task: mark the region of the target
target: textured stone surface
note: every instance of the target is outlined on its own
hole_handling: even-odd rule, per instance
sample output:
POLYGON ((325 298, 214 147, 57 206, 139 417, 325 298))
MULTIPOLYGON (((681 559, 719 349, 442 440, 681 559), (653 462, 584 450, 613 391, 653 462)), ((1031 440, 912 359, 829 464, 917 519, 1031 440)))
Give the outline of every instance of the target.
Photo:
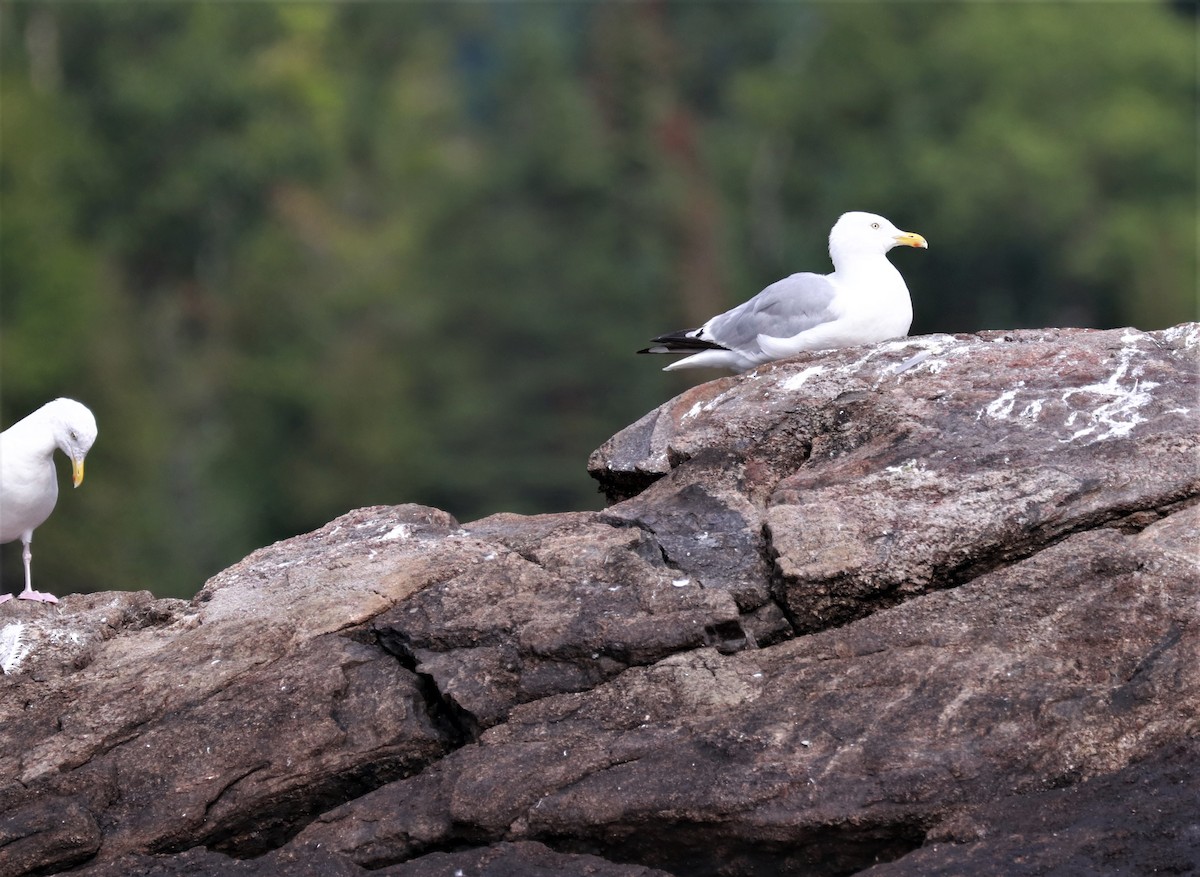
POLYGON ((632 430, 618 434, 593 455, 589 468, 610 495, 621 495, 632 484, 653 484, 634 504, 668 481, 671 495, 706 489, 713 495, 695 512, 697 529, 728 516, 723 507, 738 506, 747 523, 735 545, 766 535, 761 549, 776 562, 782 601, 799 630, 814 632, 929 590, 953 586, 1032 553, 1073 532, 1104 526, 1136 528, 1200 494, 1200 473, 1194 440, 1198 401, 1196 324, 1161 332, 1054 330, 925 337, 775 363, 743 376, 705 384, 664 405, 632 430))
POLYGON ((1200 870, 1196 739, 1200 738, 1200 383, 1200 325, 1159 332, 1062 330, 925 338, 786 361, 691 389, 616 436, 593 455, 590 469, 616 503, 603 511, 534 516, 497 515, 468 525, 418 505, 359 509, 315 532, 265 548, 213 578, 193 601, 155 600, 146 592, 66 596, 57 607, 11 601, 0 612, 0 875, 334 875, 652 875, 1149 873, 1200 870))
POLYGON ((369 871, 340 856, 318 850, 279 850, 252 860, 239 860, 199 848, 171 856, 130 854, 113 861, 88 867, 74 872, 82 877, 189 877, 193 875, 240 875, 244 877, 271 877, 281 874, 297 877, 443 877, 556 877, 672 877, 664 872, 640 866, 616 864, 590 855, 558 853, 535 842, 502 843, 456 852, 435 852, 397 865, 369 871))
POLYGON ((1200 870, 1200 817, 1196 802, 1200 800, 1200 744, 1195 741, 1165 747, 1153 756, 1112 773, 1064 787, 986 803, 944 826, 925 847, 897 861, 863 871, 870 877, 948 877, 965 874, 979 875, 1120 874, 1191 874, 1200 870))
POLYGON ((561 692, 585 690, 631 666, 650 663, 678 651, 712 644, 728 651, 746 647, 737 604, 724 591, 708 589, 667 566, 658 543, 642 530, 605 523, 592 513, 524 517, 502 514, 468 526, 465 532, 489 545, 464 572, 421 592, 377 617, 372 627, 384 645, 431 677, 459 711, 469 713, 472 728, 489 726, 504 718, 513 705, 561 692))
POLYGON ((326 814, 302 832, 296 842, 341 851, 369 867, 409 857, 426 845, 466 837, 572 838, 575 845, 684 874, 747 873, 844 873, 906 853, 967 805, 1069 785, 1116 770, 1199 732, 1200 589, 1185 545, 1200 532, 1200 508, 1177 513, 1135 535, 1108 529, 1080 534, 960 588, 925 595, 841 628, 730 656, 697 649, 627 673, 584 694, 560 695, 515 709, 508 720, 413 779, 397 782, 326 814), (447 817, 436 825, 415 802, 430 802, 447 817))

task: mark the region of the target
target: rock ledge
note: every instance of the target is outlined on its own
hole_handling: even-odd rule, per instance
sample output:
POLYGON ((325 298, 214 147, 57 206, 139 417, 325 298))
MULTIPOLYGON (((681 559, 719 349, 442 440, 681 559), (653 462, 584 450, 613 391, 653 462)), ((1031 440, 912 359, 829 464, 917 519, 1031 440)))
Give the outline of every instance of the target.
POLYGON ((1200 870, 1200 592, 1199 324, 1157 332, 1056 330, 927 337, 788 360, 693 388, 619 433, 593 454, 588 467, 613 502, 604 512, 495 516, 463 525, 444 512, 414 505, 357 509, 314 532, 261 549, 209 581, 193 601, 155 600, 146 592, 69 596, 56 607, 11 602, 0 607, 0 877, 24 875, 450 875, 848 875, 1184 873, 1200 870))

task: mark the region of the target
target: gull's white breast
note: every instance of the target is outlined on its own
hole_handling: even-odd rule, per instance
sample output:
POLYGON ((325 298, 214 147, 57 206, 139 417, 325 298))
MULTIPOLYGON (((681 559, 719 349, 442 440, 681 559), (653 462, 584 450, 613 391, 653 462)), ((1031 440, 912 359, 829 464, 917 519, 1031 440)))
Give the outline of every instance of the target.
POLYGON ((58 494, 57 478, 52 458, 13 447, 11 442, 0 442, 0 542, 6 542, 21 538, 22 534, 37 527, 47 519, 55 507, 58 494))

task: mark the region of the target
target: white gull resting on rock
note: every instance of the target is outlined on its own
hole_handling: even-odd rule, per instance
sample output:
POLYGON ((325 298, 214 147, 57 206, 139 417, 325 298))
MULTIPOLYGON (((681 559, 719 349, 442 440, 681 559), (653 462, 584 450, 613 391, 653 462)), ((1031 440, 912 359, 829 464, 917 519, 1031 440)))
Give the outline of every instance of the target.
POLYGON ((927 248, 927 241, 919 234, 901 231, 882 216, 861 212, 844 213, 830 231, 829 250, 834 267, 832 274, 796 273, 767 287, 749 301, 711 319, 698 329, 679 331, 654 338, 654 345, 638 353, 691 353, 663 370, 702 367, 728 368, 740 373, 760 364, 803 352, 870 344, 906 336, 913 318, 910 296, 904 280, 884 254, 897 245, 927 248))
MULTIPOLYGON (((0 433, 0 544, 18 539, 23 543, 25 586, 19 598, 53 603, 58 601, 53 595, 34 591, 31 584, 31 543, 33 531, 47 519, 55 507, 58 494, 58 486, 53 456, 56 447, 65 452, 72 462, 74 486, 78 487, 84 479, 84 460, 97 435, 97 426, 91 410, 72 399, 60 398, 45 405, 0 433)), ((10 599, 10 595, 2 594, 0 603, 10 599)))

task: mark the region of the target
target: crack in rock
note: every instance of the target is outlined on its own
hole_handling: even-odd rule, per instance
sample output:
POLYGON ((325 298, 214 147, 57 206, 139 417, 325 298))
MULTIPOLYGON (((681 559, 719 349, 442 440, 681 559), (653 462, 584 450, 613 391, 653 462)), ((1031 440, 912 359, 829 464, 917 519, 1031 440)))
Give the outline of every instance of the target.
POLYGON ((80 877, 229 872, 352 875, 398 862, 467 873, 484 859, 583 873, 582 854, 597 875, 727 874, 970 873, 977 849, 1051 872, 1070 863, 1164 871, 1197 858, 1178 828, 1194 811, 1197 621, 1194 554, 1198 529, 1195 326, 1155 333, 1058 330, 922 339, 800 357, 687 391, 593 455, 599 470, 644 480, 638 494, 602 512, 494 516, 468 524, 415 505, 355 510, 315 532, 262 549, 212 579, 190 605, 127 595, 67 595, 57 608, 0 606, 2 775, 16 778, 0 785, 0 875, 50 874, 97 857, 80 877))

